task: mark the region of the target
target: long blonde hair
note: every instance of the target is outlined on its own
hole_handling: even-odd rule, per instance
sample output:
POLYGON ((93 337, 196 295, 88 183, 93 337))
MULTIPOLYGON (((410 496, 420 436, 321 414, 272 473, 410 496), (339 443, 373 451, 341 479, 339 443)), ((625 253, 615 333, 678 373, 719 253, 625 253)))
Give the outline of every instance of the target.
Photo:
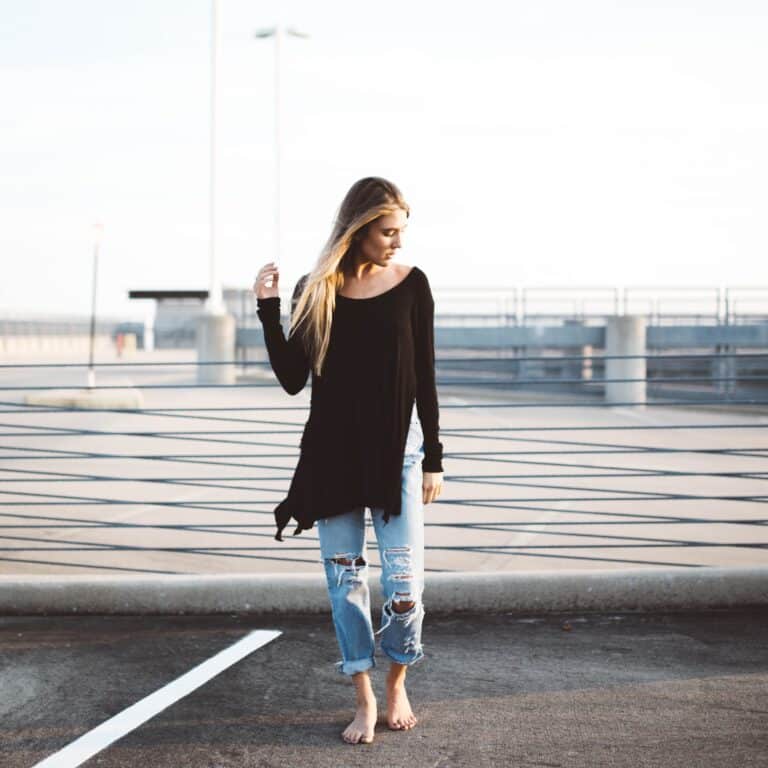
POLYGON ((321 375, 323 364, 327 353, 337 292, 343 287, 345 279, 345 268, 351 267, 356 254, 356 241, 363 236, 368 225, 382 216, 393 213, 400 209, 409 215, 410 209, 396 185, 380 177, 366 177, 354 183, 345 196, 337 212, 331 234, 321 253, 313 270, 297 285, 293 299, 289 336, 294 335, 302 324, 301 339, 312 363, 312 367, 316 375, 321 375))

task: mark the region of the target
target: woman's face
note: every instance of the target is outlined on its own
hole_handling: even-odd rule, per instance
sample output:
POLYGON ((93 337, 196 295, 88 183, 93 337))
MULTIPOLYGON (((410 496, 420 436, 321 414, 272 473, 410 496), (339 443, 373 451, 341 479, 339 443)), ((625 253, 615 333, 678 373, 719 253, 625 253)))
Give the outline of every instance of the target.
POLYGON ((399 209, 396 212, 382 216, 369 224, 363 236, 359 242, 358 255, 359 260, 365 262, 372 262, 380 266, 387 266, 395 255, 396 250, 401 247, 401 238, 407 226, 407 216, 405 210, 399 209))

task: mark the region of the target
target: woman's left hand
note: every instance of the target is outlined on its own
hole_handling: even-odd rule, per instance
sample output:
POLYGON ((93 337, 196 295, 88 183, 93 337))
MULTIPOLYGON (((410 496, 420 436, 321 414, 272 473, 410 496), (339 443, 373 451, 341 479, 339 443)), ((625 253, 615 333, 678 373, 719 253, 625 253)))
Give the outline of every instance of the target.
POLYGON ((441 492, 443 483, 443 472, 423 472, 423 504, 428 504, 438 498, 441 492))

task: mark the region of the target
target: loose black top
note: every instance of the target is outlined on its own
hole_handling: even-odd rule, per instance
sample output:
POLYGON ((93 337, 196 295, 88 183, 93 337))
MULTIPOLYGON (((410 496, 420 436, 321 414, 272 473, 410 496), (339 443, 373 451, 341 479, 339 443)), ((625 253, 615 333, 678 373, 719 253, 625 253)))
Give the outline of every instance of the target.
MULTIPOLYGON (((277 541, 292 516, 298 523, 293 535, 312 528, 314 521, 340 514, 361 506, 384 508, 384 520, 401 513, 401 476, 406 442, 414 401, 424 436, 423 471, 442 472, 442 445, 439 441, 439 416, 434 367, 434 303, 426 273, 414 266, 402 281, 383 293, 370 298, 356 299, 337 294, 329 344, 321 376, 316 376, 301 339, 301 327, 286 340, 280 320, 280 297, 258 299, 257 303, 270 363, 283 388, 291 395, 302 390, 312 372, 311 407, 301 440, 300 455, 287 496, 274 510, 277 527, 277 541)), ((293 307, 300 295, 306 275, 297 283, 292 300, 293 307)))

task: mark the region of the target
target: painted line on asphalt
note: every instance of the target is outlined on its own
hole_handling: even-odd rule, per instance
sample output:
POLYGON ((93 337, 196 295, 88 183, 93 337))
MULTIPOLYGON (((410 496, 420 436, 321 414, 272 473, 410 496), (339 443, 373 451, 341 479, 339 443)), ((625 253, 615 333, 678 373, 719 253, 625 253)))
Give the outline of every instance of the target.
POLYGON ((80 737, 59 751, 39 762, 32 768, 74 768, 170 706, 248 655, 275 639, 282 633, 276 630, 254 630, 235 643, 129 707, 80 737))

